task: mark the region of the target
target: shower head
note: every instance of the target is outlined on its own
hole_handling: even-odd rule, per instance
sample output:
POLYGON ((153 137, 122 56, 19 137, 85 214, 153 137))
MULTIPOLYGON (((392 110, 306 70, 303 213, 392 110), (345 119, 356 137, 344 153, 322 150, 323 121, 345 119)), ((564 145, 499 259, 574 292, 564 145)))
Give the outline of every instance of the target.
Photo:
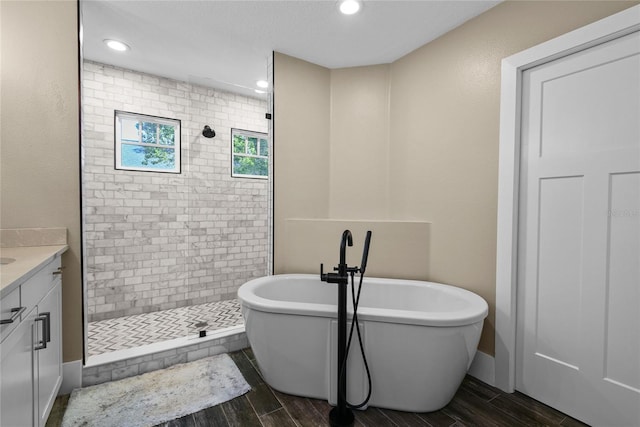
POLYGON ((216 134, 214 130, 209 127, 211 126, 205 125, 203 131, 202 130, 202 135, 207 138, 211 138, 215 137, 216 134))

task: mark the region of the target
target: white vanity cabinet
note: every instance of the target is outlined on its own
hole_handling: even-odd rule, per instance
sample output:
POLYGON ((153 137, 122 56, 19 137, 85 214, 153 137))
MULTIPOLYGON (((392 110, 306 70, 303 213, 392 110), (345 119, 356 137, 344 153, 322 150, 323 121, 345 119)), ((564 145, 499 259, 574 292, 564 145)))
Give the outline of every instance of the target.
POLYGON ((34 316, 31 312, 0 344, 0 352, 1 374, 0 378, 1 386, 0 397, 1 401, 0 416, 0 426, 34 426, 35 413, 33 403, 33 385, 34 381, 33 358, 33 338, 34 316))
POLYGON ((0 427, 44 426, 61 384, 62 379, 61 292, 61 268, 60 257, 58 253, 53 259, 40 268, 26 280, 2 297, 2 319, 6 321, 13 318, 13 322, 2 324, 0 351, 0 402, 0 427))
MULTIPOLYGON (((57 279, 53 287, 38 305, 38 318, 48 318, 48 331, 46 348, 36 350, 38 381, 37 405, 39 425, 44 426, 62 382, 62 371, 61 314, 61 280, 57 279)), ((36 324, 36 337, 40 328, 36 324)), ((36 349, 40 340, 36 339, 36 349)))

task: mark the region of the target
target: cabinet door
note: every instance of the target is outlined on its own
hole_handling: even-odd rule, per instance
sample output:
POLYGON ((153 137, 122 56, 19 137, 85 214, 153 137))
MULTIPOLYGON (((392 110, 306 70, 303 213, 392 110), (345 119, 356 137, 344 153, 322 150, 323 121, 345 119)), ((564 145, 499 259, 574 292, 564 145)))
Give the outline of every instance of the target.
POLYGON ((46 347, 36 351, 38 370, 38 409, 39 425, 44 427, 62 381, 61 324, 61 281, 58 279, 54 286, 44 298, 38 303, 38 317, 49 317, 48 322, 36 325, 36 330, 38 341, 46 339, 46 347), (48 329, 48 338, 42 336, 43 329, 48 329))
POLYGON ((0 375, 0 402, 0 426, 34 426, 34 355, 35 327, 34 320, 36 310, 32 310, 3 342, 0 351, 0 375))

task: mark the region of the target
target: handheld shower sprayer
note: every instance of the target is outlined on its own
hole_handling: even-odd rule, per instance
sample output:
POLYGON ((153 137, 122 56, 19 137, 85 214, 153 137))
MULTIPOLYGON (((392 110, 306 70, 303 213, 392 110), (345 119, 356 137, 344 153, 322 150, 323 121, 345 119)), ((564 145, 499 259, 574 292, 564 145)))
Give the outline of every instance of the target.
POLYGON ((363 251, 362 259, 360 269, 360 274, 363 275, 365 274, 368 257, 369 250, 372 233, 370 230, 368 230, 366 236, 363 251))

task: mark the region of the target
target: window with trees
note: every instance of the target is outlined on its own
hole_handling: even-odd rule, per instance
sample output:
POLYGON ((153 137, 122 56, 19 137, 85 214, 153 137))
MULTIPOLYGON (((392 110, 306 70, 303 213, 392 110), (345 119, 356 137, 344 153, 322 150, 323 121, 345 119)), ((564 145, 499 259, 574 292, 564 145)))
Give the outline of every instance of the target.
POLYGON ((257 178, 268 179, 269 149, 267 134, 237 129, 232 129, 231 133, 232 149, 232 177, 257 178))
POLYGON ((115 111, 115 168, 123 170, 152 171, 157 172, 180 173, 181 169, 180 154, 180 128, 181 124, 180 120, 120 111, 115 111))

